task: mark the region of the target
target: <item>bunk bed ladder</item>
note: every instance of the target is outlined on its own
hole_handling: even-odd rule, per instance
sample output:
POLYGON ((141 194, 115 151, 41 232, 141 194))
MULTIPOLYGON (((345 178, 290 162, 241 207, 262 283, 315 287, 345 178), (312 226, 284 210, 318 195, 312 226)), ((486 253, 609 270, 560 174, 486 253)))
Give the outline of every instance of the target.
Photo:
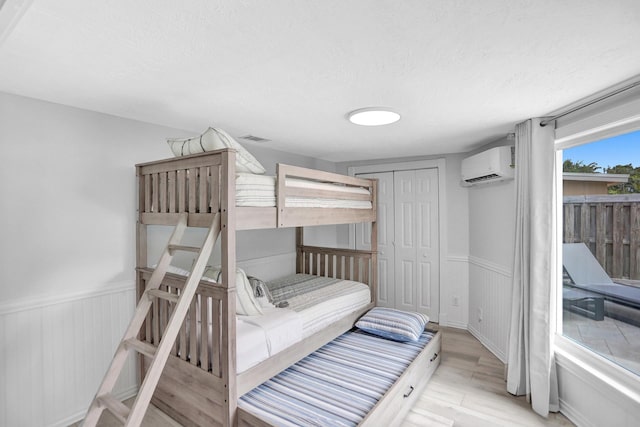
POLYGON ((89 408, 83 423, 84 426, 95 426, 103 410, 107 409, 126 426, 140 426, 175 341, 204 272, 215 242, 220 232, 220 213, 216 213, 202 247, 182 246, 180 242, 187 226, 188 214, 183 213, 179 220, 139 302, 132 319, 116 351, 110 366, 89 408), (133 350, 152 359, 136 398, 130 409, 111 394, 119 375, 125 364, 129 354, 133 350), (155 298, 162 298, 176 303, 163 335, 157 347, 136 339, 155 298), (197 252, 198 256, 188 277, 185 285, 180 295, 165 292, 159 289, 174 254, 177 250, 197 252))

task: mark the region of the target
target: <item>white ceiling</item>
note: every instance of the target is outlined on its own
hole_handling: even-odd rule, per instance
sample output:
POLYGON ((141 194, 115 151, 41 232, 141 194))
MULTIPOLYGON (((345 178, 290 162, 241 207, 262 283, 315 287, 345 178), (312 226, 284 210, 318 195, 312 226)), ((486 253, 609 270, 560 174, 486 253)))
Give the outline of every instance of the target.
POLYGON ((236 137, 250 134, 273 140, 265 146, 334 161, 464 152, 504 136, 519 121, 548 113, 640 73, 640 0, 627 0, 321 0, 313 1, 291 0, 187 0, 6 0, 0 15, 0 91, 12 93, 200 133, 208 126, 221 127, 236 137), (370 106, 388 106, 403 114, 400 122, 382 127, 358 127, 344 119, 349 110, 370 106))

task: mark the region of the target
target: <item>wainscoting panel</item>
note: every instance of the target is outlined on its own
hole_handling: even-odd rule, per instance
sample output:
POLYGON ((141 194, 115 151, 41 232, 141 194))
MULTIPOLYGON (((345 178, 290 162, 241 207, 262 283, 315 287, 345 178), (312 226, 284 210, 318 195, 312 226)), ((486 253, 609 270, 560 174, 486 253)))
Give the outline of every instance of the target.
MULTIPOLYGON (((0 393, 0 426, 66 426, 82 418, 104 374, 135 308, 135 287, 133 283, 120 283, 98 292, 60 296, 38 301, 22 301, 0 305, 0 393)), ((135 394, 137 387, 135 363, 132 357, 125 368, 114 391, 118 397, 129 397, 135 394)))
POLYGON ((469 311, 469 261, 467 256, 448 256, 445 268, 445 274, 441 274, 440 309, 440 316, 439 321, 440 325, 462 329, 468 329, 469 311))
POLYGON ((468 329, 477 339, 503 362, 506 363, 507 347, 511 309, 511 287, 512 273, 503 267, 475 257, 469 257, 469 324, 468 329))
POLYGON ((637 377, 621 368, 603 359, 588 350, 580 348, 574 343, 561 337, 556 338, 555 356, 558 378, 559 389, 560 409, 563 414, 578 426, 583 427, 614 426, 618 427, 636 427, 640 418, 640 396, 637 377))

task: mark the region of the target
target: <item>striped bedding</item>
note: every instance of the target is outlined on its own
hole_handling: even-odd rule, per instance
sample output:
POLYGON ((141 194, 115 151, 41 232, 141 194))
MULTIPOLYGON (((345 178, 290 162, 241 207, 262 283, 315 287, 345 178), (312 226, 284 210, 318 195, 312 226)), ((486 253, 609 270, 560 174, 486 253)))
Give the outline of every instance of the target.
POLYGON ((281 373, 239 398, 238 406, 276 426, 353 426, 358 425, 432 338, 434 333, 425 331, 417 342, 398 343, 357 330, 346 333, 327 344, 281 373))
POLYGON ((348 280, 343 280, 304 274, 294 274, 266 283, 275 303, 287 301, 289 309, 298 313, 302 319, 302 337, 307 337, 349 314, 366 306, 371 300, 370 289, 366 284, 348 280))

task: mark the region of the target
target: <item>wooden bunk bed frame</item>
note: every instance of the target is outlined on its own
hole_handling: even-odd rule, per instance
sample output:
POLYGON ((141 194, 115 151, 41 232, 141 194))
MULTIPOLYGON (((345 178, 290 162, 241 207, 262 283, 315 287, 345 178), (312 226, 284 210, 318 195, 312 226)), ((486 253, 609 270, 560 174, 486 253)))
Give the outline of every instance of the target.
MULTIPOLYGON (((215 425, 232 426, 238 423, 237 398, 351 328, 357 319, 375 304, 377 284, 377 267, 376 181, 281 164, 277 166, 276 207, 237 207, 235 197, 236 151, 227 149, 151 162, 136 165, 138 181, 137 262, 137 294, 139 299, 153 270, 147 266, 147 225, 175 225, 184 213, 188 213, 188 226, 209 227, 216 212, 221 213, 221 283, 201 282, 157 387, 152 402, 184 425, 215 425), (369 285, 372 299, 368 305, 244 372, 236 375, 236 310, 235 287, 236 255, 235 231, 244 229, 296 227, 297 272, 359 281, 369 285), (355 223, 370 222, 372 226, 370 251, 326 248, 303 245, 303 226, 355 223), (286 207, 287 197, 313 197, 370 201, 372 209, 286 207), (369 195, 290 187, 285 186, 287 176, 369 189, 369 195), (213 331, 210 335, 205 328, 210 324, 213 331)), ((171 311, 171 301, 160 300, 155 302, 139 338, 152 346, 159 341, 171 311)), ((167 274, 162 285, 163 290, 178 294, 186 280, 182 276, 167 274)), ((147 356, 140 356, 141 377, 149 365, 147 356)))

